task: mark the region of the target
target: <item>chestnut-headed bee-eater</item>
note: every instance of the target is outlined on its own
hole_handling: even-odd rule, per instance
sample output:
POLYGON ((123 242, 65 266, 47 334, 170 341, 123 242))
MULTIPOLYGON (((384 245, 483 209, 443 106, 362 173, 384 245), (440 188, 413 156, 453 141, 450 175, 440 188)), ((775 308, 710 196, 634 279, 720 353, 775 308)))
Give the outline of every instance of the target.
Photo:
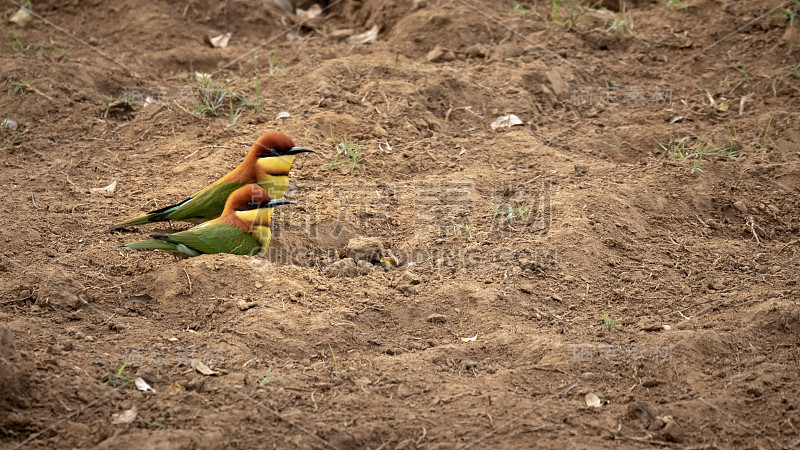
POLYGON ((242 255, 253 255, 264 252, 268 249, 272 234, 270 228, 273 207, 295 203, 284 199, 271 199, 267 191, 254 183, 238 188, 228 197, 222 213, 219 217, 186 230, 168 235, 150 235, 155 240, 131 241, 120 246, 130 249, 157 249, 169 251, 180 256, 189 257, 213 253, 228 253, 242 255))
POLYGON ((110 226, 110 230, 136 225, 162 221, 183 221, 199 223, 219 217, 230 194, 235 190, 249 183, 255 183, 267 190, 272 199, 282 198, 289 184, 288 175, 296 154, 315 151, 308 148, 295 146, 292 140, 282 132, 269 132, 261 136, 253 145, 241 164, 233 170, 212 184, 179 203, 152 211, 145 215, 110 226))

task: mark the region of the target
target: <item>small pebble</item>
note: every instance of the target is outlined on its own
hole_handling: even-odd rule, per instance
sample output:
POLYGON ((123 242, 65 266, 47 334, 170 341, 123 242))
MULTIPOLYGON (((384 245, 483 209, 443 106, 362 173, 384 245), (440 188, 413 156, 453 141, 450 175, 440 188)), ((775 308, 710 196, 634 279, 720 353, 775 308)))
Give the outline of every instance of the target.
POLYGON ((447 319, 445 315, 439 314, 432 314, 427 317, 427 321, 431 323, 437 323, 442 324, 440 323, 445 323, 447 319))
POLYGON ((531 283, 524 283, 520 284, 519 289, 522 293, 528 294, 532 294, 536 291, 535 286, 531 283))
POLYGON ((684 435, 683 431, 677 423, 676 423, 671 417, 667 416, 663 418, 665 424, 661 432, 664 440, 668 442, 672 442, 679 443, 684 440, 684 435))
POLYGON ((238 306, 241 311, 245 311, 254 307, 258 306, 258 301, 254 301, 248 302, 244 300, 241 300, 238 302, 238 306))
POLYGON ((465 362, 464 360, 464 365, 465 369, 470 370, 474 370, 478 367, 476 363, 472 361, 468 360, 466 360, 465 362))

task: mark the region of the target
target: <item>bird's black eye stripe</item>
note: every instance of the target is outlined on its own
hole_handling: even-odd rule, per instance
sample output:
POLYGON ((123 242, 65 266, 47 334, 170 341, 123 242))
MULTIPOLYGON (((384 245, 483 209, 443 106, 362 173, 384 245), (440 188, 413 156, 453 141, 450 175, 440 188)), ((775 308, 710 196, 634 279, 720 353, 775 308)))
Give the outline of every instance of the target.
POLYGON ((246 211, 250 210, 257 209, 260 207, 260 203, 258 202, 249 201, 247 204, 239 208, 237 208, 237 210, 242 211, 246 211))

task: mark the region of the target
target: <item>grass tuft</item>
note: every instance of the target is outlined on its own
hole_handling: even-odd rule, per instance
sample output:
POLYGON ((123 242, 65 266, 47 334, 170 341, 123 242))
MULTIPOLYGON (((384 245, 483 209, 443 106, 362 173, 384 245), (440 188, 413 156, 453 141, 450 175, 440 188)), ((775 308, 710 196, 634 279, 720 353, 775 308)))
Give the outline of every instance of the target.
POLYGON ((125 361, 116 373, 112 372, 109 372, 107 383, 110 386, 115 389, 121 384, 126 384, 130 382, 130 379, 122 374, 127 365, 127 361, 125 361))
POLYGON ((670 158, 678 160, 693 160, 691 173, 697 171, 702 172, 700 165, 705 157, 714 154, 718 154, 725 155, 726 161, 738 155, 738 151, 734 150, 733 145, 731 148, 717 147, 712 147, 708 142, 703 141, 702 137, 698 137, 692 145, 688 144, 689 138, 674 139, 676 138, 670 135, 669 142, 665 144, 655 139, 656 143, 666 152, 670 158))
POLYGON ((600 2, 593 3, 587 0, 551 0, 551 6, 550 10, 551 22, 569 31, 581 32, 579 22, 587 13, 594 11, 596 7, 600 2))
POLYGON ((779 12, 778 17, 784 18, 789 21, 789 26, 792 27, 797 17, 798 11, 800 11, 800 0, 792 0, 792 1, 787 8, 782 8, 779 12))
POLYGON ((620 323, 620 321, 616 320, 613 319, 608 313, 604 313, 603 316, 603 323, 607 330, 612 330, 613 326, 620 323))
POLYGON ((326 158, 327 162, 326 165, 328 170, 332 172, 341 166, 349 166, 348 173, 352 172, 352 170, 358 167, 362 167, 363 173, 363 156, 361 146, 359 143, 348 139, 346 134, 339 137, 335 137, 331 128, 331 136, 329 140, 336 152, 332 158, 326 158))
POLYGON ((765 157, 767 152, 767 144, 768 134, 770 130, 771 124, 773 120, 773 116, 771 116, 768 122, 764 131, 763 135, 757 135, 751 131, 752 136, 755 140, 755 145, 761 152, 761 157, 762 161, 765 157))
POLYGON ((534 6, 530 5, 526 6, 515 0, 511 0, 513 7, 512 11, 508 14, 519 14, 521 15, 533 13, 535 12, 534 6))
POLYGON ((502 222, 506 222, 511 225, 518 221, 529 217, 533 209, 524 202, 503 202, 498 197, 496 187, 493 193, 493 197, 490 203, 491 213, 488 215, 494 218, 498 218, 502 222))
POLYGON ((274 381, 282 381, 282 378, 278 377, 275 377, 271 376, 272 369, 273 365, 269 365, 267 372, 264 378, 258 381, 259 386, 260 385, 264 385, 274 381))

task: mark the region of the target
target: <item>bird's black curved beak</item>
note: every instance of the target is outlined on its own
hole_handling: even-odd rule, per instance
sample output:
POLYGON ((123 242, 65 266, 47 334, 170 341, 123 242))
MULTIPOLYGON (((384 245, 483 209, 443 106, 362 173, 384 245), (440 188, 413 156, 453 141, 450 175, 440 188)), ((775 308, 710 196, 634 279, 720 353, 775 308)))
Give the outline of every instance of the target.
POLYGON ((286 154, 293 155, 305 152, 309 152, 316 153, 314 150, 304 147, 292 147, 286 154))
POLYGON ((263 205, 259 207, 273 208, 277 206, 286 205, 293 205, 297 203, 284 199, 274 199, 276 200, 271 200, 267 202, 262 203, 262 204, 263 205))
POLYGON ((254 202, 252 201, 247 204, 246 208, 240 210, 252 210, 264 208, 273 208, 277 206, 292 204, 296 204, 297 203, 284 199, 277 199, 261 202, 254 202))

